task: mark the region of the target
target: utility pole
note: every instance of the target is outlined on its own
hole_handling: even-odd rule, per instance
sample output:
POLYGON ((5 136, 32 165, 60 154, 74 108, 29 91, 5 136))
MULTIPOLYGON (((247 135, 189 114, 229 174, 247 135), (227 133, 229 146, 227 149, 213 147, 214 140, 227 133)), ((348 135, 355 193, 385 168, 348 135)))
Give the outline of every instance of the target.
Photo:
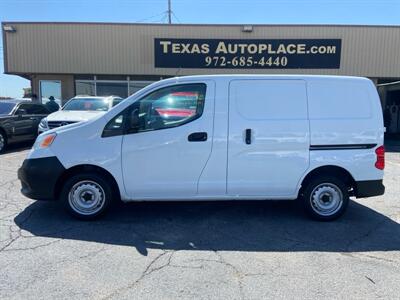
POLYGON ((171 7, 171 0, 168 0, 168 8, 167 12, 168 16, 168 23, 171 24, 172 22, 171 16, 172 12, 171 7))

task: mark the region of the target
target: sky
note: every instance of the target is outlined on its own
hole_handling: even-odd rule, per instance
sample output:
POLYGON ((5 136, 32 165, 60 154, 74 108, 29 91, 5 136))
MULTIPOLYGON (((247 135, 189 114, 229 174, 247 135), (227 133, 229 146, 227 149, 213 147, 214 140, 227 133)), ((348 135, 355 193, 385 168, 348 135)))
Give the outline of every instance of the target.
MULTIPOLYGON (((201 24, 205 23, 220 24, 346 24, 369 25, 400 25, 400 0, 171 0, 173 13, 173 23, 192 23, 201 24)), ((9 21, 95 22, 158 23, 166 23, 167 0, 0 0, 0 22, 9 21)), ((3 74, 4 62, 2 40, 0 38, 0 96, 22 97, 22 87, 29 87, 29 81, 17 76, 3 74)))

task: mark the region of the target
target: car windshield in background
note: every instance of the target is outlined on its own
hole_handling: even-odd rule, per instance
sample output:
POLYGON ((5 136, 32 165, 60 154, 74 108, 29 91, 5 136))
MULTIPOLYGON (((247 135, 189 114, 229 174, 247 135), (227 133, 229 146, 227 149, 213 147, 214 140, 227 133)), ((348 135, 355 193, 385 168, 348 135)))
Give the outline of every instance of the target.
POLYGON ((72 111, 108 111, 109 109, 109 99, 99 98, 73 98, 67 103, 63 109, 63 110, 72 111))
POLYGON ((7 115, 11 113, 16 104, 17 103, 4 102, 0 102, 0 115, 7 115))

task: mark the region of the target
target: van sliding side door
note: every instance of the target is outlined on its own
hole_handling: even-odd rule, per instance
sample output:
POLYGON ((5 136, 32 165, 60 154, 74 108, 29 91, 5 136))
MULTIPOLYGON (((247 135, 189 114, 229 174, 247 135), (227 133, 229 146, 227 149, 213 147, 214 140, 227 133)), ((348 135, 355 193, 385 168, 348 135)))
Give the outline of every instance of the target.
POLYGON ((309 166, 309 127, 307 108, 306 83, 302 80, 231 80, 229 90, 229 117, 227 195, 238 196, 289 197, 295 195, 297 185, 302 175, 309 166))

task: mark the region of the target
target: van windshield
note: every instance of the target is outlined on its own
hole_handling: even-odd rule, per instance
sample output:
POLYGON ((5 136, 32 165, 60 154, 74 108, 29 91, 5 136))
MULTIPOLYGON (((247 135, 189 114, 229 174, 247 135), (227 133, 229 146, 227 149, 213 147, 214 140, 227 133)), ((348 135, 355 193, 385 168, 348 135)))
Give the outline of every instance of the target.
POLYGON ((106 98, 73 98, 64 106, 63 110, 70 111, 108 111, 109 109, 109 102, 110 100, 106 98))

